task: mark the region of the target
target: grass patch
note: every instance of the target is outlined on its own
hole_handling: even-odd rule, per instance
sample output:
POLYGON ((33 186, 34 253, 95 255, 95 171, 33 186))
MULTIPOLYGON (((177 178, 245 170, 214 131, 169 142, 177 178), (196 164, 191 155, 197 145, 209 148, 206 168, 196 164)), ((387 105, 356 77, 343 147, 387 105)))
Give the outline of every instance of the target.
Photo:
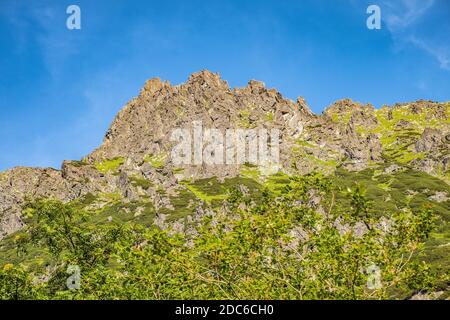
POLYGON ((115 157, 115 158, 102 161, 103 162, 97 162, 96 161, 95 166, 100 172, 105 173, 112 172, 116 172, 119 167, 124 163, 124 158, 122 157, 115 157))
POLYGON ((138 176, 130 176, 129 179, 130 180, 132 185, 136 187, 140 187, 144 189, 145 190, 149 189, 153 184, 152 182, 148 180, 138 176))
POLYGON ((153 167, 159 169, 163 168, 165 164, 167 158, 167 154, 165 153, 160 153, 155 155, 151 154, 147 155, 144 157, 144 161, 148 163, 153 167))

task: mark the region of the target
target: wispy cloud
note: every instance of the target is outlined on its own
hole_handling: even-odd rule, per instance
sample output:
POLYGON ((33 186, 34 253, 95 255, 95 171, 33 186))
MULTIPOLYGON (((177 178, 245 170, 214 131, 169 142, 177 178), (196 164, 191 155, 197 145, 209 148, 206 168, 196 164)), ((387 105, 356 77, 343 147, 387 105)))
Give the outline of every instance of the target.
POLYGON ((424 41, 413 36, 409 38, 409 42, 416 46, 417 47, 425 51, 431 55, 435 58, 436 58, 439 63, 441 68, 450 71, 450 56, 448 46, 447 48, 443 47, 443 48, 432 46, 431 46, 424 41))
POLYGON ((405 29, 417 22, 434 4, 434 0, 401 0, 396 2, 388 1, 384 1, 384 6, 387 10, 385 17, 385 21, 388 28, 392 33, 396 33, 405 31, 405 29))
POLYGON ((383 17, 385 24, 391 34, 396 46, 403 47, 406 45, 411 45, 425 52, 435 59, 439 64, 439 68, 450 71, 450 46, 448 42, 448 36, 444 32, 439 36, 439 30, 434 34, 427 37, 426 33, 420 32, 424 23, 428 22, 427 15, 433 8, 436 4, 436 0, 402 0, 398 1, 383 1, 383 9, 384 7, 383 17))
POLYGON ((53 2, 48 1, 44 1, 31 5, 27 2, 15 1, 1 5, 0 15, 11 25, 16 40, 17 52, 25 52, 33 43, 37 43, 42 54, 43 61, 49 73, 53 77, 58 76, 61 71, 64 64, 72 55, 77 53, 78 49, 72 37, 68 37, 66 28, 64 23, 66 15, 65 9, 62 5, 58 5, 53 2))

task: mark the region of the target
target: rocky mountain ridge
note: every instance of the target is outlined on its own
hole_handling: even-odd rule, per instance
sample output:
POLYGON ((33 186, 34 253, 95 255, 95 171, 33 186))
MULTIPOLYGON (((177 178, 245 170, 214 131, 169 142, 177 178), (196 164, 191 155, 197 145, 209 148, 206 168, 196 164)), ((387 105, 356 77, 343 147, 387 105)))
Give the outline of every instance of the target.
POLYGON ((127 202, 146 198, 157 210, 173 208, 170 197, 184 188, 183 182, 215 177, 221 180, 242 175, 242 165, 194 166, 175 166, 170 159, 170 151, 174 144, 170 140, 170 133, 175 128, 190 128, 193 121, 201 121, 204 127, 216 128, 222 131, 231 128, 263 128, 280 130, 280 159, 283 172, 287 174, 304 174, 317 170, 332 174, 339 167, 353 172, 383 164, 390 168, 407 167, 428 173, 450 184, 450 103, 423 101, 385 106, 378 110, 369 104, 364 106, 349 99, 340 100, 329 107, 320 115, 314 115, 301 96, 294 102, 285 98, 276 89, 267 89, 262 82, 251 80, 246 87, 231 89, 219 75, 208 71, 201 71, 190 76, 186 83, 175 86, 156 78, 147 81, 137 97, 129 101, 116 117, 106 134, 102 145, 80 161, 64 161, 61 170, 17 167, 0 173, 0 239, 22 227, 21 206, 28 199, 53 197, 65 201, 70 201, 91 194, 120 194, 127 202))

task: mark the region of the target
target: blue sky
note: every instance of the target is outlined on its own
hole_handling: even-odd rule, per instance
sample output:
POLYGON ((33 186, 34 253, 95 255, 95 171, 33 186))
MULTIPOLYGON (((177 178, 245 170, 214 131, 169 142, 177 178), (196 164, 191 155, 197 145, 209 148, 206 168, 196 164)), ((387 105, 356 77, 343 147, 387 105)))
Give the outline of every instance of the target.
POLYGON ((286 97, 294 99, 301 94, 317 114, 338 99, 349 97, 354 100, 379 106, 423 98, 439 101, 450 101, 450 0, 429 0, 367 1, 363 0, 249 1, 149 1, 125 0, 50 1, 0 0, 0 170, 22 165, 59 168, 63 159, 79 159, 98 146, 115 115, 128 100, 137 95, 146 79, 158 76, 175 84, 184 82, 191 73, 204 69, 218 72, 233 87, 245 86, 249 79, 263 80, 268 87, 275 87, 286 97), (370 3, 381 6, 382 30, 369 30, 366 26, 366 9, 370 3), (82 30, 67 30, 66 25, 66 7, 76 3, 81 9, 82 30))

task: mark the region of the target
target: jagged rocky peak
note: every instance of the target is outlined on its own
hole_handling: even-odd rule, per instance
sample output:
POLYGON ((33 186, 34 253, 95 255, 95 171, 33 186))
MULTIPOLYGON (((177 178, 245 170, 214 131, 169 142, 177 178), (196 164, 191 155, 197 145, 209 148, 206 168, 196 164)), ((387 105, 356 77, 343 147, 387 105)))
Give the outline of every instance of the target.
POLYGON ((434 119, 441 120, 445 120, 449 119, 450 113, 449 114, 450 106, 450 102, 437 102, 429 100, 418 100, 414 102, 404 103, 396 103, 390 110, 390 115, 391 117, 393 112, 404 113, 408 113, 412 115, 423 115, 427 120, 434 119))
POLYGON ((228 90, 230 89, 227 81, 223 80, 218 73, 214 73, 210 71, 206 70, 202 70, 191 75, 185 85, 192 86, 200 86, 203 88, 211 88, 215 89, 228 90))
POLYGON ((141 96, 146 95, 153 95, 161 92, 161 90, 170 88, 171 86, 169 81, 161 81, 160 77, 156 77, 151 79, 147 80, 144 86, 141 90, 140 94, 141 96))
POLYGON ((376 109, 370 103, 364 105, 358 102, 354 102, 352 99, 346 98, 347 99, 342 99, 337 101, 331 105, 326 108, 323 113, 323 114, 331 117, 334 114, 340 114, 351 113, 355 111, 372 112, 376 109))
POLYGON ((247 87, 254 92, 258 93, 263 90, 265 89, 265 83, 261 81, 255 80, 250 80, 248 83, 247 87))
POLYGON ((304 97, 300 96, 297 99, 297 104, 300 110, 300 112, 309 117, 311 117, 315 116, 315 115, 310 108, 306 101, 304 97))
POLYGON ((221 130, 238 126, 259 127, 277 127, 282 130, 296 130, 299 126, 299 121, 313 115, 303 98, 299 98, 297 104, 290 100, 286 99, 275 89, 267 89, 262 82, 254 80, 249 81, 247 87, 231 89, 226 81, 222 79, 219 74, 204 70, 191 75, 186 82, 172 87, 169 82, 155 78, 148 80, 141 91, 139 96, 133 99, 120 111, 107 132, 103 144, 85 159, 90 163, 119 156, 135 157, 141 157, 146 154, 152 154, 164 151, 170 144, 170 134, 174 128, 183 127, 189 127, 193 121, 201 121, 206 126, 216 128, 221 130))
POLYGON ((422 112, 429 107, 438 106, 440 103, 429 100, 419 100, 412 102, 400 103, 396 103, 393 105, 393 109, 407 109, 411 112, 417 114, 422 112))
POLYGON ((59 179, 61 175, 60 171, 50 168, 36 168, 24 167, 18 166, 1 173, 0 177, 0 181, 3 184, 0 184, 0 188, 5 185, 12 188, 16 189, 18 191, 31 194, 36 192, 36 187, 46 181, 54 181, 59 179))
MULTIPOLYGON (((376 162, 381 159, 381 135, 393 129, 404 130, 411 127, 417 127, 416 115, 424 121, 420 126, 427 126, 427 120, 433 118, 446 119, 449 112, 449 104, 420 101, 388 107, 377 110, 370 104, 363 104, 347 99, 337 101, 326 109, 321 116, 314 115, 303 97, 299 97, 296 102, 285 98, 275 89, 267 88, 263 82, 251 79, 245 87, 231 89, 226 81, 217 73, 204 70, 193 74, 184 83, 173 86, 167 81, 156 78, 147 80, 138 97, 133 99, 120 111, 106 134, 103 144, 86 158, 87 163, 92 164, 117 157, 124 157, 129 167, 138 166, 145 156, 164 153, 168 153, 171 146, 170 136, 175 128, 191 128, 194 121, 201 121, 204 127, 215 128, 221 130, 238 127, 255 128, 260 127, 280 129, 284 138, 283 142, 300 138, 299 134, 304 127, 303 139, 308 139, 319 145, 327 145, 336 152, 361 163, 358 168, 366 167, 368 158, 376 162)), ((318 158, 324 157, 323 153, 317 154, 318 158)), ((288 143, 282 147, 290 148, 288 143)), ((385 145, 384 149, 392 147, 385 145)))
POLYGON ((326 109, 322 115, 316 115, 311 111, 303 97, 298 97, 296 102, 285 98, 275 89, 267 88, 263 82, 251 79, 245 87, 231 89, 228 84, 219 74, 204 70, 191 75, 184 84, 173 85, 156 77, 146 81, 138 96, 130 100, 116 116, 106 134, 102 145, 81 161, 64 161, 61 170, 19 167, 0 173, 0 238, 21 228, 21 207, 26 197, 50 197, 68 201, 90 194, 109 193, 119 193, 130 202, 143 195, 150 198, 155 207, 168 205, 167 198, 159 196, 159 187, 169 194, 177 187, 179 179, 235 177, 240 174, 240 166, 184 166, 182 177, 176 177, 176 168, 170 161, 169 155, 174 143, 170 141, 171 134, 175 128, 192 129, 193 121, 201 121, 204 128, 213 128, 221 130, 232 128, 255 128, 278 129, 280 133, 280 168, 286 173, 305 174, 315 170, 331 173, 339 166, 351 170, 362 170, 375 163, 380 164, 386 161, 410 166, 441 178, 448 183, 450 179, 450 102, 442 103, 420 100, 415 102, 400 104, 375 110, 372 105, 354 102, 350 99, 339 100, 326 109), (142 179, 154 185, 143 190, 139 185, 142 179), (133 177, 137 186, 130 182, 133 177))

